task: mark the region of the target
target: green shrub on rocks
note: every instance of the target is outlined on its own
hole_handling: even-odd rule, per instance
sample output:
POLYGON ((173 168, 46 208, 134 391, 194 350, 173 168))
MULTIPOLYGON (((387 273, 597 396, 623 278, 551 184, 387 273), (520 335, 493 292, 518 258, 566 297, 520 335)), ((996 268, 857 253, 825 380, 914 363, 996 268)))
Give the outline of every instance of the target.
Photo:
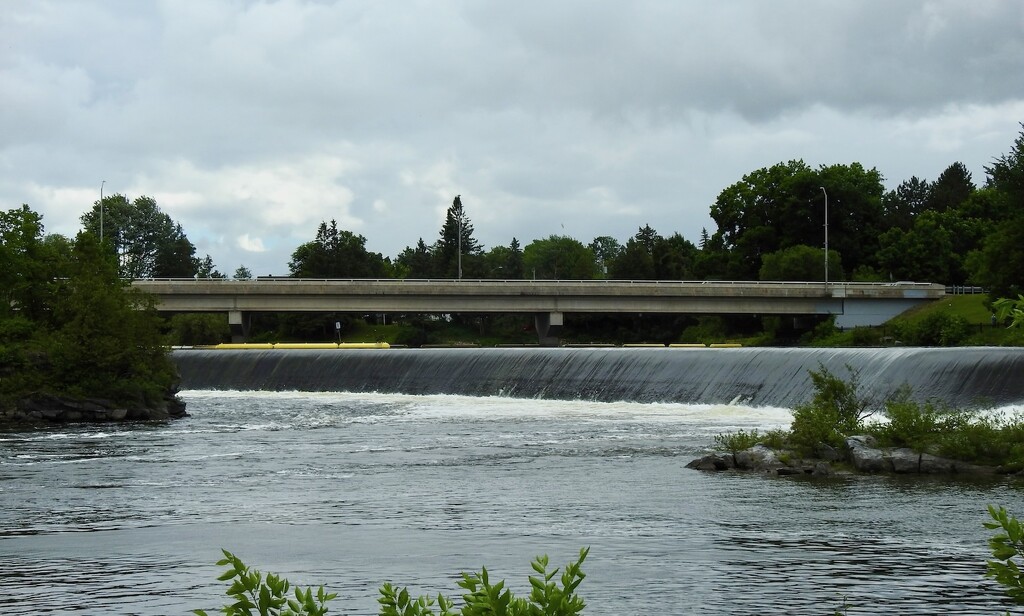
POLYGON ((872 414, 868 400, 861 395, 858 373, 852 368, 847 366, 851 378, 845 380, 833 374, 822 365, 819 371, 809 371, 815 392, 811 402, 796 406, 788 440, 791 447, 801 455, 814 456, 823 445, 835 448, 841 447, 846 436, 862 431, 864 420, 872 414))
POLYGON ((848 436, 864 435, 873 437, 876 446, 882 448, 904 448, 945 459, 993 468, 998 472, 1013 473, 1024 470, 1024 417, 1003 418, 975 411, 950 409, 934 402, 912 401, 910 388, 904 388, 893 398, 885 402, 882 412, 888 421, 864 422, 874 413, 868 400, 861 394, 858 376, 851 368, 849 380, 843 380, 823 367, 810 373, 814 389, 812 400, 794 409, 790 430, 775 430, 762 434, 755 429, 716 435, 715 450, 735 455, 759 444, 778 452, 778 460, 788 465, 791 459, 822 459, 833 461, 841 458, 848 436))

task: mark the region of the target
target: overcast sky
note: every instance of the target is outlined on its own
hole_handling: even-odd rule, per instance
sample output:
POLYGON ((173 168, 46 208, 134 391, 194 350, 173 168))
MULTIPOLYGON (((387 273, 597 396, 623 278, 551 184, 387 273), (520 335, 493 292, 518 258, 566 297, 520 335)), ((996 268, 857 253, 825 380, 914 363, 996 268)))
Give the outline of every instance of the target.
POLYGON ((624 241, 646 223, 665 236, 677 231, 696 243, 702 227, 715 231, 708 210, 720 191, 755 169, 796 158, 818 165, 858 162, 881 171, 889 189, 914 175, 932 181, 953 162, 963 162, 980 185, 990 160, 1009 151, 1024 119, 1024 3, 1017 0, 900 1, 572 1, 186 0, 0 0, 0 206, 7 210, 25 203, 43 214, 47 231, 73 235, 100 192, 152 196, 224 274, 244 264, 256 274, 285 274, 290 255, 326 219, 367 238, 367 249, 392 257, 421 237, 429 244, 436 240, 447 208, 458 193, 484 247, 567 234, 586 243, 602 234, 624 241))

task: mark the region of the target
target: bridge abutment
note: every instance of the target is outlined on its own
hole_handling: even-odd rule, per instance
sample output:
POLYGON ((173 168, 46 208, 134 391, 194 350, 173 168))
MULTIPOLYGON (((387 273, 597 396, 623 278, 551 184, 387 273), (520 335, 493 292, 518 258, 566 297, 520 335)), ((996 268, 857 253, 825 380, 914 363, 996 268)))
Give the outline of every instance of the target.
POLYGON ((231 335, 231 341, 234 343, 243 343, 247 341, 250 330, 250 313, 238 310, 233 310, 228 312, 228 319, 231 335))
POLYGON ((545 312, 535 314, 534 320, 540 346, 558 346, 563 323, 563 313, 559 312, 545 312))

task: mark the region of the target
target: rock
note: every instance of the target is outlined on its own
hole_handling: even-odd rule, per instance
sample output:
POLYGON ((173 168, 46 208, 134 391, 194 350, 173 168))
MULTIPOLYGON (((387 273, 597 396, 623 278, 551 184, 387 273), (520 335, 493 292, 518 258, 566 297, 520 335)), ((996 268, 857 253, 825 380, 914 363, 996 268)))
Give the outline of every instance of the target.
POLYGON ((783 466, 776 469, 773 469, 775 474, 782 476, 787 476, 808 474, 809 470, 804 468, 783 466))
POLYGON ((126 407, 103 399, 74 398, 38 393, 18 401, 14 408, 5 410, 0 416, 0 420, 7 423, 30 423, 43 421, 56 423, 84 421, 89 422, 97 422, 162 419, 186 417, 185 404, 175 396, 173 392, 169 392, 166 398, 158 404, 147 406, 141 400, 130 404, 126 407))
POLYGON ((711 454, 706 455, 699 459, 690 462, 686 467, 699 470, 710 471, 715 471, 728 470, 736 467, 733 456, 716 452, 711 454))
POLYGON ((757 444, 750 448, 736 454, 736 467, 745 470, 752 470, 770 472, 776 471, 789 465, 782 461, 778 452, 761 444, 757 444))
POLYGON ((907 448, 897 448, 889 451, 888 456, 893 471, 897 473, 917 473, 922 472, 921 467, 922 454, 907 448))
POLYGON ((818 447, 816 451, 817 457, 828 462, 834 462, 842 460, 846 457, 843 452, 826 444, 822 443, 818 447))
POLYGON ((870 435, 854 435, 846 438, 845 442, 847 449, 852 448, 853 444, 863 447, 872 448, 877 448, 877 442, 876 438, 870 435))
POLYGON ((849 451, 850 461, 858 471, 870 473, 883 472, 893 471, 892 463, 880 450, 869 447, 866 443, 875 441, 869 437, 854 436, 846 438, 846 444, 849 451))
POLYGON ((825 476, 829 476, 833 474, 832 469, 829 463, 823 461, 819 461, 815 466, 811 474, 818 477, 825 476))
POLYGON ((920 454, 920 465, 917 472, 924 474, 947 474, 957 472, 956 464, 953 460, 942 458, 929 454, 920 454))

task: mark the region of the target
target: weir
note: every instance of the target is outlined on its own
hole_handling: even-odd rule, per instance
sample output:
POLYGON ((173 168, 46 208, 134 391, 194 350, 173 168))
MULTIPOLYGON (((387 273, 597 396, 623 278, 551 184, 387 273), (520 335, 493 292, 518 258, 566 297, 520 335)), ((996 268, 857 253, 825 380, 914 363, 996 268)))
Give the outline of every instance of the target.
POLYGON ((776 348, 716 349, 642 348, 548 348, 331 350, 175 350, 172 356, 182 376, 181 389, 333 391, 488 396, 571 400, 656 402, 793 407, 810 399, 812 387, 808 371, 824 366, 839 377, 848 378, 847 365, 858 373, 863 393, 878 404, 894 395, 904 386, 911 387, 914 400, 934 400, 957 408, 990 408, 1024 403, 1024 348, 961 348, 780 349, 776 348))

